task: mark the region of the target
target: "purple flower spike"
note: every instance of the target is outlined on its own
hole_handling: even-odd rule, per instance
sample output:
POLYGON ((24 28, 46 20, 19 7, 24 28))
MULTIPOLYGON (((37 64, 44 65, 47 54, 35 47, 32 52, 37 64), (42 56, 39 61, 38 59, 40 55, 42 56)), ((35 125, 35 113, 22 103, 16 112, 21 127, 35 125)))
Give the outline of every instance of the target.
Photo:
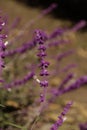
POLYGON ((68 102, 70 103, 67 103, 63 110, 63 111, 58 117, 58 119, 55 124, 54 123, 50 129, 51 130, 58 130, 58 128, 62 125, 65 120, 64 116, 68 113, 69 110, 72 105, 72 102, 68 102))
POLYGON ((61 70, 59 71, 61 72, 65 72, 69 71, 69 70, 74 68, 77 67, 77 64, 73 63, 71 63, 67 65, 61 70))
POLYGON ((41 52, 36 55, 41 58, 45 57, 46 55, 46 53, 42 51, 43 52, 41 52))
POLYGON ((30 72, 32 73, 28 73, 26 76, 25 75, 23 79, 17 80, 14 81, 5 85, 4 84, 4 88, 8 89, 11 88, 16 87, 22 85, 26 83, 31 79, 33 78, 34 74, 34 72, 30 72))
POLYGON ((49 66, 49 62, 42 60, 41 59, 41 64, 40 62, 39 66, 41 69, 46 68, 49 66))
MULTIPOLYGON (((3 58, 5 58, 5 51, 6 45, 5 47, 4 39, 7 38, 7 35, 3 34, 0 34, 0 75, 1 77, 2 69, 3 68, 5 67, 4 63, 3 58)), ((0 19, 0 33, 3 33, 1 31, 2 31, 5 24, 6 23, 2 20, 1 16, 0 19)))
POLYGON ((71 73, 69 74, 68 74, 59 86, 58 89, 61 90, 64 88, 64 84, 65 85, 75 76, 73 75, 75 74, 71 73))
POLYGON ((42 11, 42 15, 43 13, 44 15, 49 13, 52 12, 53 9, 57 8, 58 5, 56 3, 52 3, 48 8, 42 11))
POLYGON ((34 40, 35 42, 41 45, 44 44, 44 40, 45 42, 48 38, 46 34, 42 31, 41 30, 37 30, 35 31, 36 35, 36 36, 34 40))
POLYGON ((62 28, 56 28, 58 29, 54 30, 55 31, 51 33, 49 37, 49 39, 52 39, 58 36, 60 36, 67 30, 62 28))
POLYGON ((1 16, 0 18, 0 31, 4 30, 3 29, 3 26, 6 24, 1 20, 1 16))
POLYGON ((87 84, 87 76, 83 76, 79 78, 74 82, 65 88, 61 89, 62 90, 56 89, 52 91, 52 92, 54 96, 58 96, 63 95, 63 94, 74 90, 79 88, 83 85, 87 84))
POLYGON ((44 80, 46 81, 41 81, 40 83, 41 87, 48 87, 48 81, 44 80))
POLYGON ((48 44, 48 47, 57 46, 65 44, 70 44, 70 40, 60 40, 56 41, 50 42, 48 44))
POLYGON ((0 82, 4 83, 3 82, 5 81, 1 79, 0 78, 0 82))
POLYGON ((42 50, 45 51, 46 49, 47 48, 43 45, 40 45, 38 49, 38 50, 42 50))
POLYGON ((47 70, 45 69, 43 69, 40 74, 40 76, 48 76, 49 74, 47 70))
POLYGON ((68 51, 58 54, 57 59, 59 61, 60 61, 64 58, 68 56, 69 56, 74 53, 74 50, 68 50, 68 51))
POLYGON ((84 20, 82 20, 76 24, 71 30, 72 31, 74 31, 75 32, 84 27, 87 25, 87 22, 84 20))
POLYGON ((18 53, 20 53, 18 54, 24 53, 29 50, 36 46, 37 45, 33 42, 35 41, 31 41, 31 42, 24 43, 22 46, 13 50, 10 50, 5 52, 5 56, 13 56, 18 53))
POLYGON ((87 122, 85 123, 82 124, 81 122, 80 126, 79 124, 80 130, 87 130, 87 122))
POLYGON ((44 94, 40 94, 40 101, 43 102, 44 102, 44 94))
POLYGON ((21 18, 20 17, 16 17, 11 26, 10 29, 13 29, 17 27, 17 24, 18 26, 21 20, 21 18))
MULTIPOLYGON (((44 60, 45 57, 47 56, 46 51, 46 47, 45 42, 48 38, 46 34, 42 31, 41 30, 37 30, 35 31, 36 35, 34 39, 34 41, 37 45, 38 44, 39 47, 38 48, 39 53, 37 55, 39 58, 40 63, 39 66, 40 70, 41 68, 40 76, 44 76, 44 78, 44 80, 46 75, 47 77, 49 74, 47 69, 45 68, 48 68, 49 64, 49 62, 44 60)), ((45 88, 48 87, 48 81, 45 80, 44 81, 43 81, 37 80, 40 81, 39 83, 41 87, 45 87, 44 88, 43 92, 44 90, 46 93, 45 88)), ((40 101, 43 102, 44 102, 45 98, 45 96, 44 91, 40 96, 40 101)))

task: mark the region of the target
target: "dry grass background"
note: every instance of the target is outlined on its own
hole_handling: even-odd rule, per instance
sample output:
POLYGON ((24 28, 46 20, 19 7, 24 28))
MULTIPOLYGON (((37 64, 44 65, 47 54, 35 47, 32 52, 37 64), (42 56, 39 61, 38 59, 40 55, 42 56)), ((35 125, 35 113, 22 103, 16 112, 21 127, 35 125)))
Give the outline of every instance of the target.
MULTIPOLYGON (((61 97, 60 97, 58 101, 56 99, 56 103, 51 106, 50 105, 49 111, 47 111, 42 120, 37 125, 36 129, 40 128, 40 130, 48 130, 50 126, 50 121, 51 123, 56 120, 57 116, 61 110, 61 107, 63 107, 67 100, 73 100, 75 101, 74 105, 71 110, 70 114, 68 115, 68 119, 66 122, 60 129, 61 130, 67 129, 76 130, 78 129, 77 125, 81 122, 87 121, 87 110, 86 112, 87 106, 87 99, 86 94, 87 96, 87 90, 86 86, 74 92, 66 94, 61 97)), ((27 23, 36 17, 41 11, 41 10, 36 8, 32 8, 16 2, 15 0, 0 0, 0 10, 1 8, 3 10, 3 14, 7 14, 7 15, 9 19, 9 24, 11 24, 13 20, 17 17, 21 17, 21 21, 20 25, 9 34, 8 40, 13 39, 15 35, 17 35, 24 26, 27 23)), ((27 102, 28 103, 32 104, 31 103, 33 99, 32 92, 30 96, 31 97, 29 97, 28 90, 23 87, 24 88, 20 88, 18 95, 14 95, 17 93, 15 90, 11 92, 5 102, 5 105, 9 106, 13 105, 12 106, 20 108, 21 105, 22 107, 23 108, 15 112, 11 113, 9 113, 5 119, 8 119, 9 115, 11 119, 8 120, 12 121, 14 121, 15 120, 12 118, 12 114, 15 119, 15 115, 17 115, 17 119, 16 119, 15 123, 20 124, 22 124, 22 122, 26 122, 26 126, 28 126, 30 116, 33 117, 32 113, 35 112, 32 107, 28 106, 26 107, 27 102), (27 110, 27 115, 24 116, 21 114, 23 110, 27 110), (31 102, 30 99, 28 99, 31 98, 31 102), (23 121, 22 119, 23 116, 23 121), (27 122, 28 119, 28 124, 27 122)), ((72 33, 64 34, 64 38, 66 38, 72 40, 72 42, 71 46, 63 47, 65 48, 61 47, 58 49, 64 49, 63 50, 67 48, 75 48, 76 52, 74 56, 68 58, 67 61, 72 60, 74 62, 75 60, 78 64, 78 67, 72 70, 76 72, 76 77, 87 74, 87 32, 75 32, 77 33, 70 32, 72 33)), ((31 28, 31 26, 25 30, 23 38, 13 44, 13 48, 21 44, 21 42, 25 42, 27 40, 24 38, 29 37, 27 38, 32 39, 33 30, 38 28, 43 29, 48 31, 46 32, 50 32, 59 26, 65 27, 66 26, 71 26, 72 24, 71 22, 67 20, 68 21, 58 19, 54 19, 51 15, 46 15, 48 16, 45 16, 41 19, 35 22, 35 23, 31 28), (28 35, 27 35, 28 30, 29 31, 28 35)), ((12 58, 14 58, 14 62, 7 60, 7 66, 4 71, 4 76, 5 74, 6 81, 11 81, 11 79, 18 78, 20 77, 20 73, 21 71, 21 76, 25 74, 28 71, 23 72, 23 67, 20 66, 23 59, 23 66, 25 61, 26 61, 28 65, 28 59, 30 62, 33 61, 34 56, 32 54, 36 51, 28 53, 29 59, 25 58, 24 54, 23 57, 19 56, 20 60, 19 59, 20 63, 16 63, 18 59, 18 56, 12 58), (18 68, 16 67, 19 66, 18 68), (11 75, 10 77, 8 76, 11 75)), ((60 77, 52 80, 51 81, 52 84, 56 84, 60 81, 62 76, 60 74, 60 77)), ((17 128, 11 127, 9 127, 8 130, 17 130, 17 128)), ((51 50, 52 54, 53 52, 53 51, 57 52, 58 47, 57 49, 51 50)), ((4 98, 4 94, 2 92, 2 94, 4 98)), ((51 58, 51 62, 53 62, 51 58)), ((66 61, 64 61, 64 65, 65 63, 66 61)), ((28 85, 29 84, 25 85, 28 86, 28 85)))

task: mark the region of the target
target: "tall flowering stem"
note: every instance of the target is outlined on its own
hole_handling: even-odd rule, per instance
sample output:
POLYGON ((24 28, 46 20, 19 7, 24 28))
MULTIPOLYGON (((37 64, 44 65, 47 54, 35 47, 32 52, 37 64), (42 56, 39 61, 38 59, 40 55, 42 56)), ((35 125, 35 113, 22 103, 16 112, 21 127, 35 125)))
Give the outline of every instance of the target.
MULTIPOLYGON (((4 40, 7 36, 7 35, 2 34, 2 31, 4 27, 5 23, 2 19, 2 17, 0 17, 0 77, 2 73, 2 68, 6 67, 4 65, 4 61, 3 60, 5 57, 5 48, 6 48, 4 40)), ((0 82, 2 81, 1 79, 0 82)))
POLYGON ((44 32, 40 30, 36 30, 35 33, 36 33, 35 37, 34 41, 35 39, 35 41, 38 45, 38 51, 39 51, 37 55, 39 59, 40 62, 39 67, 41 71, 40 74, 41 78, 42 76, 44 80, 40 81, 41 80, 36 80, 39 81, 40 86, 44 88, 44 90, 41 94, 40 97, 40 101, 43 102, 44 102, 45 98, 46 91, 48 86, 48 80, 47 82, 46 78, 49 74, 47 69, 49 65, 49 62, 47 61, 45 61, 45 57, 47 56, 46 52, 46 48, 45 41, 47 40, 47 36, 44 32))
POLYGON ((72 102, 70 102, 72 101, 68 102, 61 113, 58 117, 58 119, 55 124, 53 124, 50 130, 58 130, 58 128, 62 125, 66 118, 65 116, 68 112, 71 106, 72 106, 72 102))

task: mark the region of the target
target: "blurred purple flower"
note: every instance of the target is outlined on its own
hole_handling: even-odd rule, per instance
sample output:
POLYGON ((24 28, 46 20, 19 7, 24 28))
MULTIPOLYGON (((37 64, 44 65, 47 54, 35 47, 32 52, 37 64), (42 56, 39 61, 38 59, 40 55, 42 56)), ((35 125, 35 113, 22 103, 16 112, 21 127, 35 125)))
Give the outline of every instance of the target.
POLYGON ((10 29, 13 29, 17 27, 17 24, 18 26, 21 20, 21 18, 20 17, 16 17, 11 26, 10 25, 10 29))
POLYGON ((58 53, 57 60, 60 61, 64 58, 68 56, 69 56, 75 52, 74 50, 69 50, 67 51, 59 54, 58 53))
POLYGON ((48 45, 46 46, 51 47, 53 46, 54 47, 61 45, 68 44, 70 44, 70 40, 60 40, 56 41, 49 41, 48 45))
POLYGON ((87 122, 85 123, 81 123, 79 126, 80 130, 87 130, 87 122))
POLYGON ((70 30, 70 31, 74 31, 75 32, 84 27, 87 25, 87 22, 84 20, 83 20, 79 22, 71 29, 70 30))
POLYGON ((5 21, 1 19, 3 18, 1 16, 0 18, 0 75, 1 77, 2 69, 4 66, 5 68, 4 63, 3 59, 5 58, 5 51, 6 47, 5 44, 4 39, 8 37, 6 36, 8 35, 2 34, 2 31, 5 25, 5 21))
POLYGON ((18 53, 24 53, 29 50, 33 48, 35 46, 36 46, 34 42, 32 41, 30 42, 24 43, 22 46, 17 48, 13 50, 6 51, 5 54, 6 58, 8 56, 13 56, 18 53))
POLYGON ((21 38, 24 34, 26 29, 27 29, 39 20, 45 15, 46 15, 53 11, 57 6, 57 4, 55 3, 50 4, 52 5, 48 5, 50 6, 42 11, 40 11, 42 12, 33 19, 25 24, 25 26, 23 26, 22 30, 18 32, 16 36, 8 41, 9 44, 7 45, 13 44, 11 43, 15 42, 21 38))
POLYGON ((60 28, 60 27, 56 29, 49 35, 49 39, 52 39, 58 37, 56 36, 60 36, 68 29, 60 28))
POLYGON ((58 5, 56 3, 52 3, 48 8, 42 11, 42 14, 45 15, 51 12, 56 8, 57 8, 58 5))
POLYGON ((69 110, 72 105, 72 102, 68 102, 61 113, 58 117, 58 121, 57 119, 56 123, 53 124, 50 130, 58 130, 58 128, 62 125, 66 118, 64 118, 66 114, 67 114, 69 110))
POLYGON ((60 85, 59 84, 58 90, 62 90, 67 83, 75 76, 73 75, 75 74, 71 73, 67 75, 60 85))
POLYGON ((71 63, 67 65, 61 70, 58 72, 66 72, 73 68, 77 67, 77 64, 73 63, 71 63))
POLYGON ((74 90, 79 88, 84 85, 87 84, 87 76, 83 76, 79 78, 74 82, 65 88, 64 88, 60 90, 61 89, 56 89, 52 90, 53 95, 58 96, 62 95, 63 94, 74 90))
POLYGON ((25 75, 23 79, 18 80, 14 80, 14 81, 3 86, 2 88, 5 88, 9 90, 9 89, 14 87, 15 88, 18 86, 22 85, 26 83, 31 79, 33 78, 34 74, 34 72, 30 72, 32 73, 27 73, 29 74, 25 75))

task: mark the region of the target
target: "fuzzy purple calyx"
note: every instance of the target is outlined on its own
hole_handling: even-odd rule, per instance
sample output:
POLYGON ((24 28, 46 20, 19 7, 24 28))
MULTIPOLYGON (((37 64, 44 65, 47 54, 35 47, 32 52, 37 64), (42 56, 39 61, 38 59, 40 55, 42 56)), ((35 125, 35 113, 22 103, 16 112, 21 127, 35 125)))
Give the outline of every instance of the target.
POLYGON ((40 94, 40 101, 43 102, 44 102, 44 95, 42 94, 40 94))
POLYGON ((49 62, 42 60, 41 59, 41 64, 40 62, 39 67, 43 68, 47 68, 49 66, 49 62))
POLYGON ((46 49, 47 48, 43 45, 41 45, 38 47, 38 51, 39 50, 45 51, 46 49))
POLYGON ((35 33, 36 33, 36 37, 35 37, 34 41, 39 44, 44 44, 44 40, 45 41, 48 39, 46 34, 42 31, 40 30, 36 30, 35 33))
POLYGON ((42 51, 43 52, 40 52, 36 55, 41 58, 47 56, 47 54, 46 53, 42 51))
POLYGON ((40 83, 41 87, 48 87, 48 81, 44 80, 46 81, 41 81, 40 83))
POLYGON ((40 76, 48 76, 49 74, 47 70, 45 69, 44 69, 40 72, 40 76))

